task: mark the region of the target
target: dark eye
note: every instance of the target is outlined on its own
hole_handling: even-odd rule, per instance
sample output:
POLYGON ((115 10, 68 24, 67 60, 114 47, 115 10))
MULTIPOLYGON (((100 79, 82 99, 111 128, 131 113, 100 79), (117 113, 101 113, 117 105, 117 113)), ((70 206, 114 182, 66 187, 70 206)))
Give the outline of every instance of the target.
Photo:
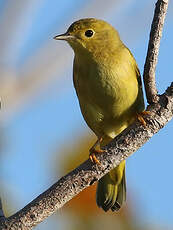
POLYGON ((88 37, 92 37, 94 33, 92 30, 88 30, 86 31, 85 32, 85 36, 88 37))

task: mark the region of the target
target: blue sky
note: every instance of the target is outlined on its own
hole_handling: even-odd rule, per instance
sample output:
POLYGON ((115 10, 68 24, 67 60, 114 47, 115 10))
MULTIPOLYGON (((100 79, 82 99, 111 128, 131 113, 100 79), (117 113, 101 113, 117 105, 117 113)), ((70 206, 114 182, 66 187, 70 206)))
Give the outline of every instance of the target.
MULTIPOLYGON (((19 108, 8 118, 3 121, 1 125, 5 141, 4 148, 2 145, 2 151, 0 175, 2 185, 4 189, 0 193, 5 203, 11 202, 15 204, 13 210, 20 209, 63 175, 59 175, 55 176, 51 162, 54 157, 54 149, 60 150, 64 144, 66 140, 78 142, 78 135, 85 132, 92 133, 86 125, 81 115, 72 82, 72 64, 73 54, 69 46, 60 42, 53 41, 52 37, 66 30, 69 24, 80 17, 86 17, 91 16, 105 19, 118 29, 122 39, 133 53, 142 73, 146 52, 151 20, 153 15, 154 1, 141 1, 133 0, 123 1, 115 6, 108 7, 104 10, 104 5, 91 10, 87 10, 95 1, 60 1, 52 0, 51 5, 49 0, 42 1, 38 0, 37 4, 28 4, 27 8, 27 13, 22 13, 19 19, 12 27, 16 26, 16 30, 13 27, 14 36, 9 31, 4 29, 5 22, 1 22, 0 27, 8 38, 10 44, 6 43, 8 52, 3 51, 5 58, 1 55, 0 62, 0 66, 4 68, 7 66, 11 70, 15 71, 15 78, 22 78, 23 76, 19 74, 24 65, 30 60, 32 65, 32 59, 48 44, 51 48, 49 54, 43 53, 44 58, 50 57, 53 62, 58 62, 63 53, 68 52, 71 62, 68 63, 62 75, 52 82, 24 105, 19 108), (56 51, 55 56, 51 56, 55 49, 56 51), (26 33, 21 29, 25 28, 26 33)), ((171 122, 155 136, 127 161, 127 187, 129 200, 133 198, 134 202, 133 213, 145 224, 155 223, 160 224, 166 227, 173 227, 173 185, 171 176, 173 159, 172 150, 172 133, 173 123, 171 122)), ((164 29, 156 75, 159 92, 162 93, 172 80, 172 38, 173 34, 172 25, 173 5, 170 1, 170 5, 164 29)), ((4 19, 4 12, 11 7, 10 1, 0 1, 0 18, 4 19)), ((58 75, 55 68, 50 77, 58 75)), ((21 1, 15 0, 17 7, 21 1)))

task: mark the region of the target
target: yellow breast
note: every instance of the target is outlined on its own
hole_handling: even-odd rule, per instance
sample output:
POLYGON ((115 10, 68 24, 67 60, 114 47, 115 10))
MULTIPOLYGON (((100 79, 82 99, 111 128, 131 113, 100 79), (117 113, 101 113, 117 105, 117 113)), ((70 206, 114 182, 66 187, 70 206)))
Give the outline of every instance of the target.
POLYGON ((136 63, 128 49, 124 47, 124 51, 117 58, 116 54, 111 61, 105 64, 103 60, 97 58, 97 63, 94 59, 92 60, 84 57, 79 56, 75 56, 74 65, 74 83, 79 100, 81 111, 85 120, 90 128, 93 130, 98 137, 105 135, 112 137, 112 138, 118 134, 130 124, 134 119, 135 115, 138 111, 143 110, 143 99, 141 87, 138 82, 138 77, 139 79, 136 63), (142 100, 139 98, 142 97, 142 100))

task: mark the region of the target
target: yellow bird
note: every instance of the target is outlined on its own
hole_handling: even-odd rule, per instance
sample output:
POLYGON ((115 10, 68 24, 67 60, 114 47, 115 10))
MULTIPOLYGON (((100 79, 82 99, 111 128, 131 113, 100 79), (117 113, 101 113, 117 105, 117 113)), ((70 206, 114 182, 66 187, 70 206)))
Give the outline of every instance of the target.
MULTIPOLYGON (((133 56, 129 50, 120 39, 118 32, 109 24, 105 21, 92 18, 86 18, 74 22, 69 28, 66 33, 54 37, 54 39, 67 41, 74 51, 73 81, 79 101, 81 111, 85 120, 88 125, 96 135, 98 139, 97 141, 90 150, 90 158, 93 162, 98 163, 95 153, 100 152, 102 147, 109 143, 113 138, 119 134, 126 128, 136 119, 137 115, 144 111, 144 103, 141 80, 140 73, 135 60, 133 56)), ((125 163, 125 160, 118 166, 103 177, 98 182, 96 198, 97 205, 105 211, 111 210, 114 211, 118 211, 126 199, 125 163)))

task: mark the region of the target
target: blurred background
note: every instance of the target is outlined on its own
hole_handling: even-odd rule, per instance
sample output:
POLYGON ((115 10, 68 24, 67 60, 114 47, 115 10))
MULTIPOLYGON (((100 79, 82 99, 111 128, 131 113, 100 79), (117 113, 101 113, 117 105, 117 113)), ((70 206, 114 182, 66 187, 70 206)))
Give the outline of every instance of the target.
MULTIPOLYGON (((156 0, 139 1, 135 0, 78 0, 51 1, 46 0, 0 0, 0 95, 2 103, 0 114, 0 196, 7 216, 16 212, 58 180, 62 176, 88 158, 88 150, 96 139, 85 123, 81 115, 77 99, 72 82, 72 73, 73 53, 71 49, 66 43, 53 40, 55 35, 65 32, 69 25, 74 21, 81 18, 92 17, 103 19, 115 26, 125 44, 130 48, 136 59, 142 74, 146 54, 149 34, 156 0)), ((172 134, 173 122, 171 122, 157 134, 135 154, 127 160, 127 203, 119 213, 105 213, 95 206, 95 185, 80 194, 55 214, 36 227, 37 230, 56 229, 98 229, 135 230, 173 229, 173 201, 172 164, 173 160, 172 147, 172 134)), ((172 51, 173 23, 173 4, 171 0, 165 24, 160 50, 159 61, 156 74, 159 93, 163 93, 172 80, 172 51)))

